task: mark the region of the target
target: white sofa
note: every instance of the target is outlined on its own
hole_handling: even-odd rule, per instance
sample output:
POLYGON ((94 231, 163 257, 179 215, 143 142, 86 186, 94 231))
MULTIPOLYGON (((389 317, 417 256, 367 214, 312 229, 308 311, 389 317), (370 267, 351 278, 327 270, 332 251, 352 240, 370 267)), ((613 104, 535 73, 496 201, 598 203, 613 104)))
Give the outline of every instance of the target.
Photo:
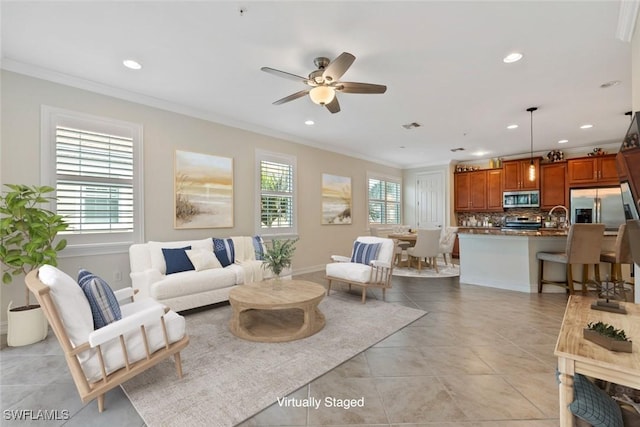
MULTIPOLYGON (((269 270, 263 269, 261 260, 256 260, 252 236, 231 237, 234 244, 235 254, 234 263, 223 268, 215 268, 197 271, 193 270, 170 274, 166 274, 166 264, 162 249, 180 248, 189 246, 193 249, 213 251, 213 238, 187 241, 158 242, 152 241, 142 244, 133 244, 129 250, 131 271, 132 287, 139 290, 141 297, 149 296, 166 305, 176 312, 212 304, 228 300, 229 290, 234 286, 270 278, 272 274, 269 270)), ((281 276, 291 275, 291 270, 282 272, 281 276)))

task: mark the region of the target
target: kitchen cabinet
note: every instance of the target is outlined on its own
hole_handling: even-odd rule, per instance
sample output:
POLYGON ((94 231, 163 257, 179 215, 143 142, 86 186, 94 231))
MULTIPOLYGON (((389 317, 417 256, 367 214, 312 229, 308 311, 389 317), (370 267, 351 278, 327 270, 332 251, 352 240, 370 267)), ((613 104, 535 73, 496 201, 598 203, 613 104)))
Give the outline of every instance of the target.
POLYGON ((455 211, 484 211, 486 208, 486 170, 458 173, 454 174, 455 211))
POLYGON ((536 171, 536 175, 534 180, 530 181, 528 176, 530 161, 530 159, 525 159, 505 161, 503 163, 503 190, 506 191, 533 190, 540 190, 540 158, 534 158, 533 160, 536 171))
POLYGON ((550 209, 555 206, 560 205, 566 205, 568 189, 567 182, 567 162, 553 163, 543 164, 540 166, 541 194, 541 209, 550 209))
POLYGON ((619 184, 619 179, 615 155, 601 155, 595 156, 571 159, 567 160, 568 170, 568 183, 570 187, 588 186, 597 185, 614 185, 619 184))
POLYGON ((503 209, 502 202, 503 204, 503 173, 502 169, 492 169, 486 171, 487 192, 486 193, 486 211, 502 211, 503 209))

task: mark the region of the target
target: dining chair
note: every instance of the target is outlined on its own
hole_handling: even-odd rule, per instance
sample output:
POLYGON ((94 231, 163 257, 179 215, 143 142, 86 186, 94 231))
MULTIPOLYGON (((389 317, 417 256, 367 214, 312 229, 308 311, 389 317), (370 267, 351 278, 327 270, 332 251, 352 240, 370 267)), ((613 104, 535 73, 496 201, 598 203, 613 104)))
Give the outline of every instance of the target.
POLYGON ((440 252, 440 241, 441 229, 417 229, 416 245, 407 249, 407 253, 409 257, 409 265, 411 265, 411 259, 416 257, 418 264, 418 270, 421 270, 422 264, 422 260, 425 259, 427 263, 431 264, 437 273, 438 269, 436 258, 440 252))
POLYGON ((443 229, 440 239, 440 252, 443 256, 444 262, 447 266, 447 255, 449 255, 449 260, 453 266, 452 254, 455 242, 457 235, 458 227, 448 227, 445 229, 443 229))

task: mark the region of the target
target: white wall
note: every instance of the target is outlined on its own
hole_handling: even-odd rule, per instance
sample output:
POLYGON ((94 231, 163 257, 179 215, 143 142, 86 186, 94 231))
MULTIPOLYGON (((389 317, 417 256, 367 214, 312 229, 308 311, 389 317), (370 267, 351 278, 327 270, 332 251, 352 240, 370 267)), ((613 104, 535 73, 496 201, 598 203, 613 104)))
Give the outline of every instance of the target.
MULTIPOLYGON (((144 129, 144 182, 145 240, 181 240, 214 236, 254 235, 255 148, 298 156, 298 229, 300 238, 293 264, 295 273, 323 269, 331 254, 349 254, 353 240, 358 235, 367 234, 366 173, 401 176, 401 170, 358 159, 158 109, 2 70, 1 78, 2 96, 0 183, 39 184, 40 110, 42 104, 142 124, 144 129), (173 228, 173 171, 174 153, 176 149, 229 157, 234 160, 234 214, 235 224, 234 228, 178 230, 173 228), (321 178, 323 173, 352 177, 353 225, 321 225, 321 178)), ((80 266, 89 269, 102 276, 117 289, 129 283, 129 262, 127 253, 105 256, 65 257, 63 251, 59 260, 61 269, 75 277, 80 266), (122 272, 123 279, 121 283, 112 282, 116 271, 122 272)), ((22 278, 15 278, 13 284, 2 286, 0 293, 0 320, 5 321, 8 302, 13 299, 16 306, 24 304, 22 278)))
MULTIPOLYGON (((634 34, 631 42, 632 44, 632 109, 635 113, 640 111, 640 13, 637 18, 634 34)), ((640 303, 640 289, 635 285, 635 303, 640 303)), ((640 277, 640 267, 637 263, 635 266, 635 273, 634 275, 636 279, 640 277)))

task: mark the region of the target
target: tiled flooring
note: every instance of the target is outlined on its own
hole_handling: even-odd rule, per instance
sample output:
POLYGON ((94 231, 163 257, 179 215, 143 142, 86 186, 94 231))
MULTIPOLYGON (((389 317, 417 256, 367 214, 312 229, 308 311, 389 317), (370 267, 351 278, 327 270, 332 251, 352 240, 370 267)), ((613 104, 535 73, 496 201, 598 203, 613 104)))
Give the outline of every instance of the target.
MULTIPOLYGON (((311 425, 471 427, 550 427, 558 425, 557 387, 554 376, 556 362, 553 352, 566 301, 565 294, 527 294, 459 284, 457 278, 434 279, 394 278, 393 287, 387 294, 387 301, 425 309, 429 314, 290 395, 301 400, 312 397, 322 400, 319 409, 280 407, 277 403, 243 423, 242 427, 259 426, 300 426, 311 425), (348 399, 364 399, 364 407, 348 409, 324 406, 325 398, 348 399)), ((99 415, 95 401, 84 406, 80 401, 55 338, 51 336, 46 340, 30 346, 2 349, 0 381, 2 425, 75 426, 144 426, 143 422, 119 388, 106 395, 106 411, 99 415), (7 409, 27 409, 68 410, 69 419, 54 421, 11 421, 7 409)), ((325 284, 322 273, 311 273, 299 277, 325 284)), ((380 296, 379 292, 371 292, 370 297, 380 296)), ((359 303, 358 296, 354 294, 354 303, 359 303)))

